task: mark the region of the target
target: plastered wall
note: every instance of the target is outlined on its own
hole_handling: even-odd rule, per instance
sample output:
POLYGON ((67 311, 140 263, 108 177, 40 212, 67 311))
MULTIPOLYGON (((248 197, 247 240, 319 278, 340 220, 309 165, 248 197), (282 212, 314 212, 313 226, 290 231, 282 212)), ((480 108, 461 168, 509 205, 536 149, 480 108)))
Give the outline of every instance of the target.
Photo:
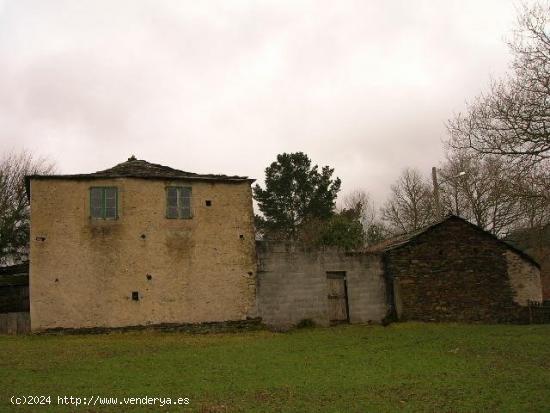
POLYGON ((121 178, 104 180, 71 180, 49 179, 31 180, 31 215, 30 290, 32 330, 52 328, 109 327, 166 323, 189 323, 215 321, 239 320, 255 314, 256 263, 250 182, 231 183, 121 178), (92 186, 117 186, 119 191, 118 220, 96 220, 90 218, 88 189, 92 186), (166 200, 165 189, 167 185, 192 186, 193 219, 169 219, 165 217, 166 200), (132 292, 138 292, 139 301, 132 300, 132 292), (206 206, 206 200, 211 200, 211 207, 206 206))

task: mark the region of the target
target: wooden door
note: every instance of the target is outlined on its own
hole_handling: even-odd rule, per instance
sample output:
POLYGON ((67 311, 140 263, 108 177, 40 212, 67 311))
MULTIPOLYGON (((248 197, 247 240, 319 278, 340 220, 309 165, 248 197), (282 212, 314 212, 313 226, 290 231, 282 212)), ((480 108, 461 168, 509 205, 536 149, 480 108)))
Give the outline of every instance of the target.
POLYGON ((349 321, 349 317, 347 293, 347 288, 345 272, 327 272, 328 307, 329 319, 330 323, 340 323, 349 321))

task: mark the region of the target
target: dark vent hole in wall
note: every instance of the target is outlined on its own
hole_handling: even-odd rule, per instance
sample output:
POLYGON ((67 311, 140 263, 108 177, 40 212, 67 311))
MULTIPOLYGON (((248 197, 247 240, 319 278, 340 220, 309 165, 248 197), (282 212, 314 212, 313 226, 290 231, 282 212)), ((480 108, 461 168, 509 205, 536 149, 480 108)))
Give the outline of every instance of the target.
POLYGON ((206 200, 205 203, 206 206, 209 207, 212 205, 212 201, 210 200, 206 200))
POLYGON ((133 291, 132 294, 132 300, 137 301, 139 300, 139 293, 137 291, 133 291))

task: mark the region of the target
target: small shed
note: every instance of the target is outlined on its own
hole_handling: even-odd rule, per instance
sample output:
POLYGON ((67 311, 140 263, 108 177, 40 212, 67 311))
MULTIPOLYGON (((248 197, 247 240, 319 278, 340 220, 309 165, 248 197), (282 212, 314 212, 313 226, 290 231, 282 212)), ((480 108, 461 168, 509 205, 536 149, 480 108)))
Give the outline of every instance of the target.
POLYGON ((370 248, 369 252, 382 254, 389 298, 394 315, 401 320, 487 322, 506 322, 521 321, 527 317, 529 302, 542 302, 542 290, 539 265, 529 255, 458 216, 450 215, 440 221, 415 232, 387 240, 370 248))

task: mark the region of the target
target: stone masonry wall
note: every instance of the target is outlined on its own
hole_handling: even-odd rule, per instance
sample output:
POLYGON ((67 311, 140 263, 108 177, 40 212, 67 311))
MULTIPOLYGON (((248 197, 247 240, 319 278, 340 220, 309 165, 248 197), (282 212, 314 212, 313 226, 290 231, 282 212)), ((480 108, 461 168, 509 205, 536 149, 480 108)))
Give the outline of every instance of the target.
POLYGON ((534 245, 523 249, 526 253, 535 258, 540 265, 540 274, 542 286, 543 294, 543 300, 550 301, 550 245, 534 245))
POLYGON ((32 329, 106 327, 116 327, 165 323, 189 323, 236 320, 255 315, 255 285, 256 265, 251 190, 249 182, 232 183, 174 180, 156 180, 120 178, 104 180, 77 180, 43 179, 31 181, 30 293, 32 329), (89 203, 90 186, 117 186, 119 193, 118 220, 95 220, 90 218, 89 203), (166 202, 165 188, 169 185, 192 186, 192 219, 169 219, 165 218, 166 202), (139 301, 132 300, 133 291, 138 292, 139 301), (211 200, 211 206, 206 206, 205 200, 211 200))
POLYGON ((543 299, 540 271, 535 265, 524 259, 518 254, 508 249, 505 254, 507 265, 507 269, 511 286, 514 292, 514 302, 520 305, 525 306, 531 301, 541 302, 543 299))
POLYGON ((311 251, 292 244, 265 242, 259 242, 257 247, 258 261, 258 314, 266 324, 276 326, 292 326, 305 319, 310 319, 320 325, 328 325, 327 271, 345 271, 347 280, 349 315, 351 323, 379 322, 385 317, 387 312, 385 284, 380 257, 375 255, 357 254, 348 254, 332 249, 327 249, 320 251, 311 251))
POLYGON ((400 319, 407 320, 440 321, 475 321, 496 322, 517 320, 523 312, 517 302, 523 303, 527 298, 536 299, 540 297, 540 279, 538 286, 531 281, 536 278, 536 274, 529 272, 522 274, 515 272, 515 282, 511 283, 508 274, 509 249, 502 243, 459 219, 450 219, 418 236, 407 244, 385 253, 385 267, 388 275, 394 279, 394 290, 400 319), (520 277, 532 286, 522 291, 518 302, 516 298, 517 293, 514 289, 521 282, 520 277))

